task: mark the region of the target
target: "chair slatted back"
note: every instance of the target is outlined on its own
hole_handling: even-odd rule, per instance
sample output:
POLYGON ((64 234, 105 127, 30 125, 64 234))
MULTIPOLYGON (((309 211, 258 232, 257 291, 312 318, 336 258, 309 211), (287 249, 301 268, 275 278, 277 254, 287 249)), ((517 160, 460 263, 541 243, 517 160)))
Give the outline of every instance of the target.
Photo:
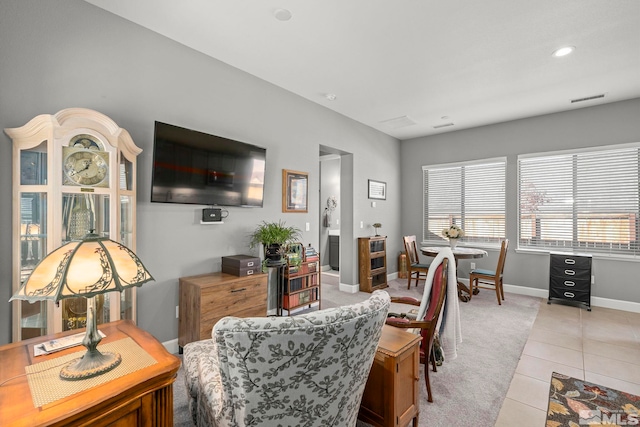
POLYGON ((502 277, 506 260, 507 251, 508 247, 509 240, 505 238, 502 242, 498 263, 496 271, 496 276, 498 277, 502 277))
POLYGON ((409 236, 404 236, 403 239, 404 243, 405 251, 407 255, 408 261, 410 264, 414 264, 419 263, 416 240, 416 235, 411 235, 409 236))

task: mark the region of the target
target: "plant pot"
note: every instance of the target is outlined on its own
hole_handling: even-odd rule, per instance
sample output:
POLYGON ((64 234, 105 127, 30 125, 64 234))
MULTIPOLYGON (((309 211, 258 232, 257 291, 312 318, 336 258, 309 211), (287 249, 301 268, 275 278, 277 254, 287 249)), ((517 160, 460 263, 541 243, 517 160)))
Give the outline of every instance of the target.
POLYGON ((267 265, 274 265, 282 263, 282 253, 280 244, 272 244, 265 247, 265 258, 267 265))

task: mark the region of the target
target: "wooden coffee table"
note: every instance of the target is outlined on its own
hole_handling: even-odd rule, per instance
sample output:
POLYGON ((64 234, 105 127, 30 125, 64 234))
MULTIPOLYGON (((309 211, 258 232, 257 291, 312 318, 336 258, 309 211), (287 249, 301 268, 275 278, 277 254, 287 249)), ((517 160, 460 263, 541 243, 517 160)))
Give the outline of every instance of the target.
POLYGON ((414 427, 418 427, 419 404, 418 400, 419 390, 419 347, 421 336, 384 324, 381 337, 365 389, 359 413, 360 419, 374 426, 385 427, 406 426, 411 420, 414 427))
MULTIPOLYGON (((0 347, 0 383, 10 380, 0 386, 0 426, 41 426, 88 425, 95 427, 110 425, 125 426, 173 426, 173 386, 181 360, 166 351, 163 345, 148 333, 136 327, 132 321, 124 320, 97 326, 106 336, 100 345, 129 337, 155 360, 155 364, 38 408, 34 405, 25 370, 27 366, 82 350, 79 355, 84 354, 84 347, 75 347, 47 355, 34 357, 34 346, 46 341, 63 336, 78 333, 77 330, 25 340, 0 347)), ((127 359, 123 358, 121 364, 127 364, 127 359)))

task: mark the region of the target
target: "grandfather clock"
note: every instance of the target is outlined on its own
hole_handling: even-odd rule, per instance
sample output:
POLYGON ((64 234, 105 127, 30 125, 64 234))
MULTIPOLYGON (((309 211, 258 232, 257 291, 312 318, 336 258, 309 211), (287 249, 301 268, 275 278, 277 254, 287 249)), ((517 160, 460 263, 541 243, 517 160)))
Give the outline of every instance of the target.
MULTIPOLYGON (((90 231, 119 242, 135 251, 136 219, 136 157, 142 150, 135 145, 129 134, 108 117, 91 109, 71 108, 62 110, 53 115, 38 115, 22 127, 4 129, 13 141, 13 234, 12 293, 16 292, 40 260, 48 253, 69 241, 80 239, 90 231)), ((13 301, 12 334, 15 341, 57 332, 84 327, 86 322, 86 298, 69 298, 58 303, 13 301)), ((136 319, 135 290, 131 289, 121 293, 106 294, 97 300, 98 324, 122 319, 136 319)))

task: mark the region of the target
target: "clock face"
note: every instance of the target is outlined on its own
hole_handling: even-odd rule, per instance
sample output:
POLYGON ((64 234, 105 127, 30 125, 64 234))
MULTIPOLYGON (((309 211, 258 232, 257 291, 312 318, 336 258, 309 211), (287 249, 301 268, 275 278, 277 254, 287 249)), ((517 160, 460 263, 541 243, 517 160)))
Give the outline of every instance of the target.
POLYGON ((64 185, 75 185, 97 187, 108 187, 109 153, 92 149, 69 147, 64 147, 63 151, 64 185))

